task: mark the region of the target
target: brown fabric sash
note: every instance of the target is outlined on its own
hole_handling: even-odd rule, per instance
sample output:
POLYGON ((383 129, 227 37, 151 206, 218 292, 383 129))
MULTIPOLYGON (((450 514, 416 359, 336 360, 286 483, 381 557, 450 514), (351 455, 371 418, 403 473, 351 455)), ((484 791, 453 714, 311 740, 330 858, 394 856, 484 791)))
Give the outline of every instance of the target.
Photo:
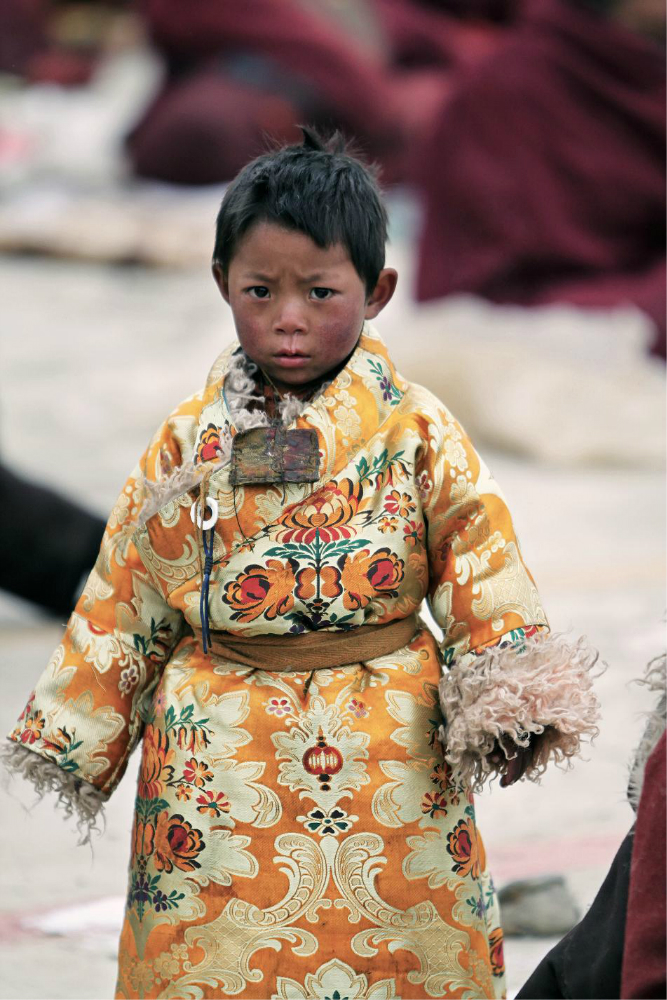
MULTIPOLYGON (((364 662, 393 652, 409 644, 419 626, 418 616, 414 615, 383 624, 358 626, 346 631, 319 631, 279 635, 243 636, 223 631, 211 632, 210 651, 233 662, 272 672, 303 672, 364 662)), ((196 629, 195 634, 201 644, 201 632, 196 629)))

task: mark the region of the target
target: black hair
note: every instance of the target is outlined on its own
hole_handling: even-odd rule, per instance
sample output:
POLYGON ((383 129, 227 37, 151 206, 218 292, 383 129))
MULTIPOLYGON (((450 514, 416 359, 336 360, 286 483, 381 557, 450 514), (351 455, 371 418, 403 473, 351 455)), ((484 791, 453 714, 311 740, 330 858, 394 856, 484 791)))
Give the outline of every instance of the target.
POLYGON ((324 140, 314 129, 302 127, 303 144, 285 146, 257 157, 242 169, 225 193, 217 219, 213 259, 226 274, 238 243, 253 224, 264 221, 307 234, 317 246, 324 249, 338 243, 344 245, 368 295, 373 291, 385 262, 385 245, 387 237, 387 215, 373 168, 352 154, 339 132, 324 140))

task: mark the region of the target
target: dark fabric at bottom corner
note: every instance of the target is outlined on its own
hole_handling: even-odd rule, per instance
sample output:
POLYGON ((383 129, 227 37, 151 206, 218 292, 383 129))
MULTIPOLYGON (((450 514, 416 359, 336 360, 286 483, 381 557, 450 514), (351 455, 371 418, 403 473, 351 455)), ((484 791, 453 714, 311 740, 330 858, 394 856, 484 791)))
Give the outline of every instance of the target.
POLYGON ((587 914, 545 957, 517 995, 517 1000, 580 1000, 585 997, 594 1000, 615 1000, 620 997, 621 975, 629 884, 634 832, 634 827, 621 844, 605 880, 587 914))

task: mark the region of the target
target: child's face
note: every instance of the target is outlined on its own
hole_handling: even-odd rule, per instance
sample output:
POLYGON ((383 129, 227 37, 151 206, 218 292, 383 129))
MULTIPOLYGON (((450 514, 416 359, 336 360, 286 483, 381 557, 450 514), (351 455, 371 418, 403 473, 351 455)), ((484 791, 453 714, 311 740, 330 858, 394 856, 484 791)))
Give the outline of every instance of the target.
POLYGON ((364 319, 373 319, 391 298, 398 277, 393 269, 383 269, 373 294, 369 295, 344 246, 337 244, 322 250, 304 233, 285 229, 273 223, 261 222, 251 227, 237 247, 226 276, 218 264, 214 265, 214 276, 223 296, 232 309, 238 337, 245 352, 281 390, 297 389, 319 378, 338 365, 352 352, 360 335, 364 319))

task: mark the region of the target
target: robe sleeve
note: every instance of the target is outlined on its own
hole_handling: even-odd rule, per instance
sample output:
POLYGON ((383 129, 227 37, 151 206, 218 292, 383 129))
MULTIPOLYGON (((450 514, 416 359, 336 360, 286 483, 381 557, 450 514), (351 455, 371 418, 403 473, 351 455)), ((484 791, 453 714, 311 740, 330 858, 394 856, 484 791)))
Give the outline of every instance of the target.
POLYGON ((549 759, 563 761, 578 752, 581 737, 596 735, 597 701, 592 689, 591 669, 598 656, 581 640, 570 645, 558 636, 550 636, 548 623, 533 578, 526 567, 504 496, 458 423, 444 409, 439 422, 430 426, 428 441, 417 472, 424 507, 429 555, 429 604, 435 620, 442 629, 443 676, 440 683, 440 697, 445 723, 443 730, 447 759, 477 789, 496 770, 488 758, 501 734, 509 735, 518 745, 527 746, 532 734, 543 734, 536 757, 526 776, 534 779, 542 773, 549 759))
POLYGON ((81 832, 87 840, 100 808, 118 784, 142 731, 142 712, 183 629, 183 614, 169 606, 149 577, 132 540, 141 507, 146 498, 146 479, 156 479, 156 465, 170 468, 179 463, 179 451, 166 426, 155 438, 122 491, 107 523, 99 556, 67 625, 65 634, 29 699, 10 738, 12 744, 3 753, 7 767, 32 781, 40 793, 47 789, 56 790, 67 813, 77 813, 81 832))

